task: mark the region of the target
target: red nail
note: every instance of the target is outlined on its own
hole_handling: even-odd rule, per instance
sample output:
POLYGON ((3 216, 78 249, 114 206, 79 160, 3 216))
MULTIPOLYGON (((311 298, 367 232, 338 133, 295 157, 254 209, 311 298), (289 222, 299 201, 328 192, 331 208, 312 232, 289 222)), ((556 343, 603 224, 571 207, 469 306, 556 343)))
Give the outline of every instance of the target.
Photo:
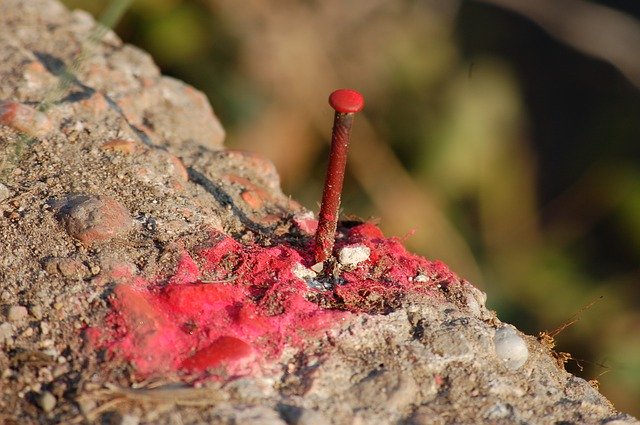
POLYGON ((316 234, 315 259, 317 263, 325 262, 332 254, 339 212, 341 193, 344 180, 350 131, 352 126, 354 114, 362 110, 364 106, 364 97, 355 90, 341 89, 333 92, 329 98, 329 103, 335 112, 329 161, 316 234))

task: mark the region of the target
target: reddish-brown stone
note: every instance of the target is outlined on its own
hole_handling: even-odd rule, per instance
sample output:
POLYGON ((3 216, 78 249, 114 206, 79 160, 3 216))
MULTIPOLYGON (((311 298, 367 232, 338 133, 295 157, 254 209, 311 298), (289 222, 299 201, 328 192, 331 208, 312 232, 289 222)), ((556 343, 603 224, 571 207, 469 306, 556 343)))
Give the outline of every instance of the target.
POLYGON ((100 147, 104 150, 114 151, 125 154, 132 154, 136 152, 139 148, 139 143, 131 140, 114 139, 106 142, 100 147))
POLYGON ((133 221, 128 211, 121 203, 114 199, 106 196, 100 196, 96 197, 84 195, 76 195, 69 198, 58 213, 58 218, 64 225, 69 235, 79 240, 86 246, 90 246, 97 242, 102 242, 127 233, 133 225, 133 221))
POLYGON ((0 125, 5 125, 29 136, 42 137, 46 135, 52 128, 52 124, 45 114, 30 106, 18 102, 10 101, 0 102, 0 125))

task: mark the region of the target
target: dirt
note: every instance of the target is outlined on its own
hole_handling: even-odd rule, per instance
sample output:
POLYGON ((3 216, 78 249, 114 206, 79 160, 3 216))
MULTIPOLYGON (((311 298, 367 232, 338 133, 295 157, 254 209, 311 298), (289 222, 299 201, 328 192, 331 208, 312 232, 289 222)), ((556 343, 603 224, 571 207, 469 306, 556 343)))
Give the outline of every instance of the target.
POLYGON ((278 174, 270 162, 253 154, 223 149, 224 132, 203 94, 160 73, 147 54, 123 43, 110 31, 100 32, 88 13, 67 11, 54 0, 6 0, 0 4, 0 284, 0 423, 165 423, 276 424, 453 423, 637 423, 636 419, 618 412, 592 385, 565 372, 548 345, 516 331, 508 335, 526 346, 524 362, 514 362, 495 351, 495 330, 507 326, 483 306, 486 296, 443 265, 408 253, 397 239, 385 237, 373 224, 342 222, 336 248, 367 247, 368 259, 347 265, 334 262, 329 275, 320 278, 311 270, 314 218, 280 190, 278 174))

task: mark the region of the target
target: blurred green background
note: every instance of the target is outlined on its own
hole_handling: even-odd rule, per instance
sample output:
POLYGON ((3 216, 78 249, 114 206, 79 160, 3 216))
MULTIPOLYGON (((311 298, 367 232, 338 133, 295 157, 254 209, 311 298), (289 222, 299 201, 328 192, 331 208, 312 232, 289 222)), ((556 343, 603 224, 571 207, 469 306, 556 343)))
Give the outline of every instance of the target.
MULTIPOLYGON (((581 0, 489 0, 481 1, 399 0, 335 1, 134 0, 115 30, 126 41, 149 51, 164 73, 186 81, 206 93, 228 133, 226 146, 259 152, 274 161, 281 173, 283 190, 317 212, 333 114, 325 99, 334 88, 349 87, 363 91, 368 105, 356 119, 343 204, 344 213, 379 218, 386 234, 402 236, 413 250, 431 258, 439 258, 489 294, 488 306, 529 334, 555 329, 579 313, 580 321, 557 335, 558 350, 571 352, 580 361, 568 363, 568 369, 587 379, 598 379, 601 391, 621 410, 640 416, 640 137, 640 3, 635 0, 588 2, 581 0), (603 299, 585 311, 580 308, 602 295, 603 299)), ((66 0, 66 5, 99 15, 110 1, 66 0)))

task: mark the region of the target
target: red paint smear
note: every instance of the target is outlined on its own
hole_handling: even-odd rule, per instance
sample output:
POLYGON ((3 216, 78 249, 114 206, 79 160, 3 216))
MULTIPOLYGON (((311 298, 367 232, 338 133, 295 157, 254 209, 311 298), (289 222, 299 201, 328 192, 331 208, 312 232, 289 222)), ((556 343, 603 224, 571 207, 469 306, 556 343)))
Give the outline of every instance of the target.
POLYGON ((440 286, 457 283, 458 279, 443 263, 430 261, 407 252, 397 238, 386 238, 374 224, 362 224, 341 231, 336 242, 336 251, 347 245, 361 244, 370 248, 371 257, 353 269, 341 274, 342 281, 331 291, 321 292, 310 288, 306 282, 294 276, 292 270, 297 262, 309 267, 313 264, 313 245, 296 249, 286 245, 263 247, 255 245, 245 246, 226 236, 213 235, 214 245, 197 253, 200 267, 188 253, 183 254, 174 275, 168 279, 150 282, 134 277, 129 283, 116 286, 112 298, 112 310, 103 329, 87 329, 88 342, 132 363, 141 377, 172 372, 219 375, 222 368, 226 376, 257 373, 265 362, 276 360, 287 346, 302 348, 306 339, 317 336, 344 320, 351 313, 380 311, 380 305, 391 306, 409 292, 430 293, 440 286), (336 308, 323 308, 309 299, 322 300, 336 308))
POLYGON ((237 338, 224 336, 217 339, 207 347, 197 352, 192 356, 188 358, 182 363, 181 368, 190 371, 203 371, 209 368, 215 367, 224 363, 232 363, 247 358, 253 354, 252 347, 247 343, 237 338))

